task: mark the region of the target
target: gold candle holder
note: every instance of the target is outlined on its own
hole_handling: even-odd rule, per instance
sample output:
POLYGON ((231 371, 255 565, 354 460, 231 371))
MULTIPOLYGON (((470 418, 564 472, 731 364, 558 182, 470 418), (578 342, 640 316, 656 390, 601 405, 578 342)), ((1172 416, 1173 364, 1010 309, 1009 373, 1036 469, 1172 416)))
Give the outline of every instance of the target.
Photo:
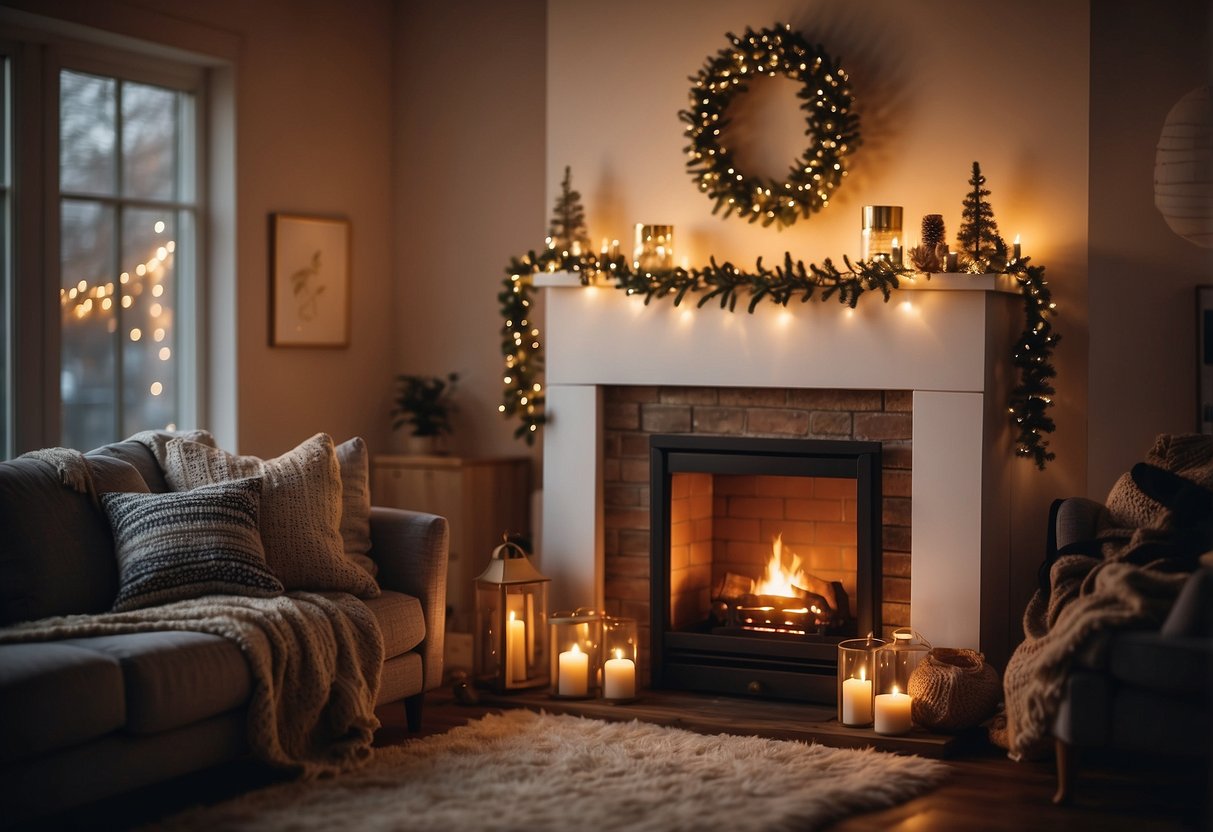
POLYGON ((636 224, 635 229, 634 260, 634 268, 646 272, 652 272, 672 269, 674 261, 673 248, 674 227, 670 225, 654 225, 636 224))
POLYGON ((902 225, 903 219, 903 208, 899 206, 891 206, 869 205, 862 208, 861 259, 867 261, 878 259, 892 259, 894 255, 894 239, 903 237, 902 225))

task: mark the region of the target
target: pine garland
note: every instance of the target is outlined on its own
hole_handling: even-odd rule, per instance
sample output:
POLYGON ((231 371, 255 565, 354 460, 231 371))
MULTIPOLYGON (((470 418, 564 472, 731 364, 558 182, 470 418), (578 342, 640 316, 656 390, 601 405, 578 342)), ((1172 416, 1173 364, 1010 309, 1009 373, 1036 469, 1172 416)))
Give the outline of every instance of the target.
POLYGON ((1039 469, 1043 470, 1048 462, 1055 458, 1042 434, 1053 433, 1056 424, 1048 414, 1055 390, 1050 380, 1057 375, 1052 360, 1053 351, 1061 336, 1055 333, 1049 319, 1055 315, 1055 305, 1044 277, 1044 266, 1031 266, 1029 257, 1011 260, 1007 267, 1007 273, 1013 275, 1019 284, 1024 304, 1025 325, 1013 348, 1012 357, 1020 380, 1011 393, 1009 411, 1017 430, 1016 455, 1031 458, 1039 469))

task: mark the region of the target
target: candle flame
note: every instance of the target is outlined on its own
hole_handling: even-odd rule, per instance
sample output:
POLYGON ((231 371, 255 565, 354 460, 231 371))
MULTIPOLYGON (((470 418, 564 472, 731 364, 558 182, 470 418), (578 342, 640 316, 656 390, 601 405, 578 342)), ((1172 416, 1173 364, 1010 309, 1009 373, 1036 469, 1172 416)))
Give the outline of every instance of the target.
POLYGON ((623 652, 621 648, 616 648, 614 652, 615 652, 615 659, 623 659, 623 652))
POLYGON ((1016 244, 1020 244, 1021 240, 1020 241, 1020 236, 1021 235, 1017 234, 1014 240, 1015 245, 1016 244))
POLYGON ((579 645, 575 643, 571 646, 570 651, 574 653, 580 653, 579 645))
POLYGON ((866 681, 866 668, 861 667, 859 673, 860 671, 859 680, 862 681, 866 681))
POLYGON ((514 621, 516 616, 515 612, 510 610, 509 615, 509 619, 510 621, 514 621))
POLYGON ((895 684, 892 688, 892 695, 895 696, 899 695, 900 692, 898 687, 895 684))

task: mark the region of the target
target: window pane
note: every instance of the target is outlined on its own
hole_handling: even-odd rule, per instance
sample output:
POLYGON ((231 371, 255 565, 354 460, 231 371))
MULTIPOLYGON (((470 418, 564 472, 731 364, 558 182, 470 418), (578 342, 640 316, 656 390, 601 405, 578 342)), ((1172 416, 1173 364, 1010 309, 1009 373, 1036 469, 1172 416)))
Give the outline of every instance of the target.
POLYGON ((127 208, 123 218, 122 268, 130 276, 125 288, 131 299, 131 305, 122 312, 123 390, 124 417, 121 434, 125 436, 144 429, 163 428, 177 422, 178 364, 175 318, 178 292, 175 259, 177 246, 175 216, 171 211, 127 208))
POLYGON ((124 196, 145 198, 171 199, 175 197, 177 141, 178 131, 176 93, 167 89, 134 83, 124 83, 122 90, 122 129, 124 196))
POLYGON ((115 214, 112 208, 88 201, 64 200, 61 207, 61 361, 60 384, 63 445, 84 450, 113 440, 116 412, 114 334, 118 325, 117 310, 123 303, 120 283, 112 277, 115 214))
POLYGON ((115 185, 115 146, 116 80, 64 70, 60 74, 60 189, 66 192, 113 194, 115 185))

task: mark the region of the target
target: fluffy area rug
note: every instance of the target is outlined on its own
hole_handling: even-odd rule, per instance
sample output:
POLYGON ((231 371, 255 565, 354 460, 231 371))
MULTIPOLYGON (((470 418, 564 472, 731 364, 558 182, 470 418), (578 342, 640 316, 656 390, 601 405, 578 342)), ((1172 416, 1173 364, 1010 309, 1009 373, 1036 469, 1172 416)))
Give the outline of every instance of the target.
POLYGON ((611 722, 517 710, 489 716, 443 734, 380 750, 365 768, 324 780, 276 785, 212 807, 193 809, 155 825, 165 830, 444 830, 627 830, 634 832, 781 830, 810 830, 851 814, 887 807, 923 793, 947 776, 945 764, 920 758, 751 737, 711 736, 637 722, 611 722))

